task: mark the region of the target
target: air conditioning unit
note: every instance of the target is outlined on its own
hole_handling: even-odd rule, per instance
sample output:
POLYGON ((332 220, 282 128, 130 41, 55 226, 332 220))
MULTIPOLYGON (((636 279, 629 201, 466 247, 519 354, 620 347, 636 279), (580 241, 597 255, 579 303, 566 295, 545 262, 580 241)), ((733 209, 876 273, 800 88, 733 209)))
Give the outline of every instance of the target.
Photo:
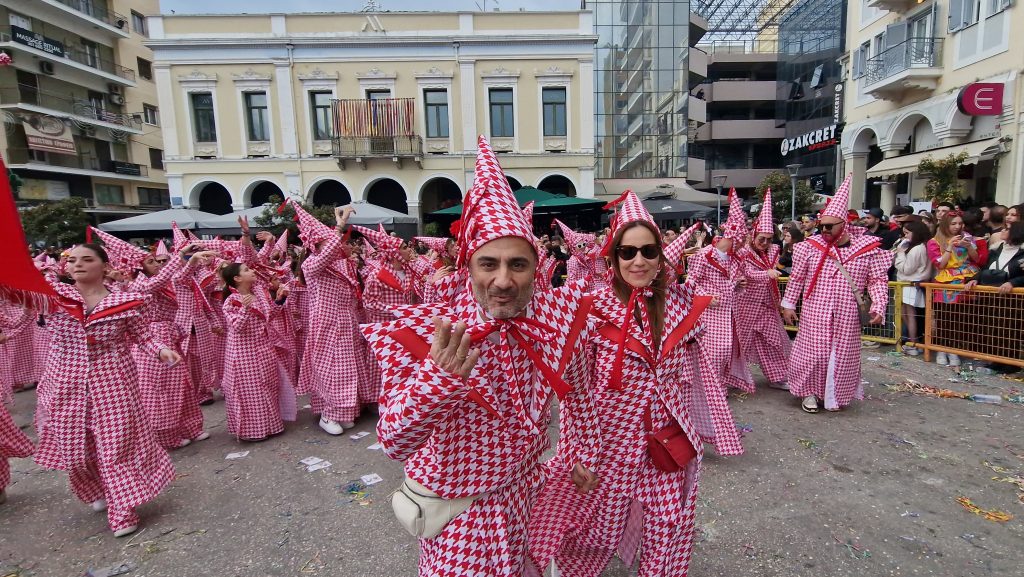
POLYGON ((114 105, 121 106, 125 104, 125 99, 122 95, 118 94, 109 94, 108 97, 109 102, 114 105))
POLYGON ((39 64, 39 68, 42 73, 48 75, 55 75, 54 67, 52 63, 47 61, 41 61, 39 64))
POLYGON ((113 83, 108 83, 108 93, 112 95, 122 95, 122 88, 120 85, 113 83))
POLYGON ((126 20, 122 19, 118 19, 115 24, 115 26, 119 29, 123 29, 125 28, 127 24, 126 20))

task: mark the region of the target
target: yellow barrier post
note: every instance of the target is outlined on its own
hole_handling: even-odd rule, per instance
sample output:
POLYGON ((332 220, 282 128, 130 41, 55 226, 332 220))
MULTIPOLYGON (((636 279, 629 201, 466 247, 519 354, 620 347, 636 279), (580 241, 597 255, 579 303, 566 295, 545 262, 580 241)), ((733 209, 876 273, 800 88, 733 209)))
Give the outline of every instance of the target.
POLYGON ((930 360, 930 352, 941 352, 995 363, 1024 367, 1024 288, 1015 288, 1007 292, 1000 292, 997 287, 978 286, 967 292, 964 285, 932 283, 921 283, 926 289, 926 322, 924 333, 925 360, 930 360), (935 290, 959 293, 957 299, 949 303, 934 303, 935 290))

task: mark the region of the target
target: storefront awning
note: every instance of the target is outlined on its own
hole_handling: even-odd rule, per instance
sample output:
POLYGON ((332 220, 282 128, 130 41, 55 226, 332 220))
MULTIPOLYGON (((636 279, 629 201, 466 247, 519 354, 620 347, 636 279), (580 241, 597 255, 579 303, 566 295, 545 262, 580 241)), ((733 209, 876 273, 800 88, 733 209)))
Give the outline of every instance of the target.
POLYGON ((966 144, 934 149, 896 157, 885 159, 867 170, 866 177, 883 177, 916 172, 919 164, 925 157, 943 158, 951 154, 956 155, 966 151, 968 156, 964 163, 966 165, 975 164, 979 161, 994 157, 998 150, 998 138, 990 139, 972 142, 966 144))

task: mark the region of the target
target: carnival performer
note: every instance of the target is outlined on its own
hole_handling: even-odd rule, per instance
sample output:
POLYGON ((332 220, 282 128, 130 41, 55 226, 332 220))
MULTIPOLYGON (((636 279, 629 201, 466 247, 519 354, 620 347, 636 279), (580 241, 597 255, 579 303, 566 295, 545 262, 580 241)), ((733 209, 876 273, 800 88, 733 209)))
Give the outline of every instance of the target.
POLYGON ((790 324, 797 324, 796 305, 802 300, 799 330, 789 359, 788 374, 791 394, 801 398, 803 411, 817 413, 822 401, 829 412, 837 410, 864 396, 861 384, 860 345, 861 325, 857 295, 865 291, 870 295, 870 324, 877 325, 883 322, 888 298, 887 273, 893 259, 892 254, 882 249, 878 238, 862 234, 863 229, 847 225, 846 218, 851 177, 847 176, 818 219, 819 234, 809 237, 794 247, 793 268, 782 300, 783 318, 790 324))
POLYGON ((596 292, 607 287, 607 270, 600 252, 595 243, 596 238, 594 234, 576 232, 558 219, 554 219, 552 224, 557 224, 570 251, 570 256, 566 264, 567 270, 567 282, 573 282, 581 279, 585 284, 585 292, 596 292))
MULTIPOLYGON (((549 444, 547 430, 552 399, 556 393, 565 403, 590 402, 584 387, 572 389, 565 383, 578 383, 583 366, 579 340, 572 337, 582 292, 573 285, 538 295, 532 291, 537 261, 533 234, 487 141, 480 136, 475 181, 464 205, 459 238, 459 266, 469 266, 471 289, 450 303, 401 307, 395 321, 362 327, 370 346, 383 368, 384 386, 377 429, 380 441, 390 458, 405 461, 406 478, 392 501, 401 522, 420 541, 419 576, 517 577, 523 575, 530 508, 543 477, 538 460, 549 444), (417 519, 416 508, 428 502, 443 504, 431 506, 417 519)), ((590 444, 581 435, 595 430, 591 421, 583 429, 568 429, 579 445, 590 444)), ((592 479, 593 475, 581 465, 577 472, 592 479)))
POLYGON ((309 393, 313 413, 320 416, 319 426, 330 435, 340 435, 345 428, 352 428, 360 410, 358 395, 360 384, 369 378, 367 354, 360 355, 357 315, 360 287, 354 262, 347 255, 342 231, 353 211, 351 207, 336 212, 336 230, 327 227, 296 203, 292 203, 299 220, 300 238, 309 253, 301 265, 309 297, 309 321, 299 377, 298 394, 309 393))
POLYGON ((742 350, 748 362, 759 365, 770 387, 787 390, 786 371, 790 347, 790 340, 783 325, 779 312, 780 294, 777 279, 781 274, 777 267, 781 248, 773 243, 775 232, 773 220, 771 189, 766 190, 762 207, 754 223, 749 246, 743 247, 737 255, 745 269, 746 287, 737 304, 742 350))
POLYGON ((282 395, 282 376, 270 329, 273 317, 284 314, 283 303, 288 294, 286 288, 279 286, 274 295, 249 265, 257 258, 251 244, 247 222, 242 219, 241 262, 230 262, 219 271, 228 295, 224 301, 223 308, 227 323, 227 338, 226 363, 222 385, 229 433, 243 441, 258 442, 284 431, 281 407, 294 407, 294 390, 291 400, 282 395))
POLYGON ((72 492, 96 511, 106 510, 109 527, 118 538, 136 531, 140 520, 134 508, 155 498, 174 477, 174 468, 166 452, 156 441, 140 400, 138 375, 131 351, 132 344, 168 366, 180 362, 180 355, 170 347, 153 340, 143 310, 148 296, 129 292, 112 292, 103 284, 109 260, 104 249, 91 243, 74 247, 67 259, 66 270, 74 284, 56 283, 52 286, 59 297, 47 316, 53 341, 51 354, 40 383, 38 403, 44 407, 45 423, 36 422, 39 441, 34 461, 43 468, 68 471, 72 492))
POLYGON ((535 505, 529 531, 530 557, 537 568, 545 568, 552 559, 562 577, 599 576, 617 551, 628 567, 639 558, 639 576, 686 576, 691 552, 702 443, 690 419, 682 395, 686 358, 685 343, 697 334, 697 320, 712 297, 692 297, 689 286, 674 284, 675 275, 664 258, 660 230, 637 196, 629 190, 615 204, 621 207, 612 220, 608 249, 612 265, 611 286, 594 293, 587 334, 592 361, 588 370, 597 409, 596 422, 591 415, 575 415, 573 405, 561 407, 561 422, 601 423, 601 444, 595 471, 601 481, 594 487, 570 470, 576 458, 565 444, 559 442, 559 452, 546 465, 548 479, 535 505), (649 447, 651 434, 664 431, 682 461, 656 459, 649 447))
POLYGON ((698 431, 705 442, 712 443, 719 455, 738 455, 744 452, 726 397, 728 388, 736 388, 746 392, 754 392, 753 380, 743 356, 739 340, 740 329, 737 325, 737 300, 747 284, 743 267, 736 253, 746 234, 746 224, 741 202, 733 189, 730 193, 729 216, 723 228, 723 236, 715 239, 711 244, 688 259, 686 284, 697 294, 712 297, 712 301, 702 318, 703 331, 697 335, 688 366, 690 385, 685 389, 687 405, 698 431))
POLYGON ((0 357, 6 366, 0 369, 0 401, 12 391, 16 392, 33 388, 38 382, 37 365, 42 368, 43 364, 37 364, 36 337, 35 331, 38 315, 31 310, 13 304, 3 303, 0 307, 0 334, 4 335, 0 347, 0 357))
POLYGON ((10 335, 19 331, 24 323, 33 322, 35 316, 32 311, 21 306, 5 301, 0 301, 0 505, 7 501, 6 489, 10 483, 11 477, 8 459, 29 457, 34 449, 30 439, 15 425, 7 409, 7 405, 12 399, 11 395, 13 380, 12 365, 9 351, 6 346, 9 342, 10 335))

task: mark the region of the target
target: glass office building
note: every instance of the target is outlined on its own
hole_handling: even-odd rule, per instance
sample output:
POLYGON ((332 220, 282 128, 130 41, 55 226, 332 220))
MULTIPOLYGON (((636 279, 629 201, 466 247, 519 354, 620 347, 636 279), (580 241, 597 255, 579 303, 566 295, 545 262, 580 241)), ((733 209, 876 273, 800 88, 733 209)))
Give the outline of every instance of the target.
POLYGON ((595 57, 595 91, 596 179, 687 177, 687 144, 688 42, 690 5, 687 1, 625 0, 586 2, 586 8, 594 12, 595 33, 599 37, 595 57))

